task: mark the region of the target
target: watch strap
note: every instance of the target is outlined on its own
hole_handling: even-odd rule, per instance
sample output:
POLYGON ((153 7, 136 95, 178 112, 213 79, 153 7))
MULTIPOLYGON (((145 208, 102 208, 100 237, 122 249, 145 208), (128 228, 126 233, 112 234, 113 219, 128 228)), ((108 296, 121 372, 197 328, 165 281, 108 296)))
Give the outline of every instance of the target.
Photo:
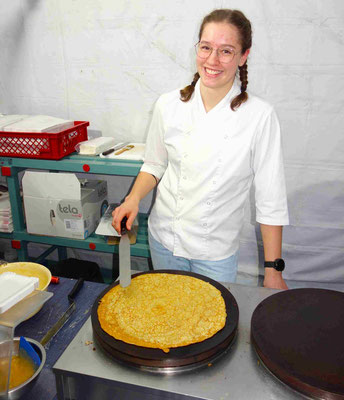
POLYGON ((279 258, 275 259, 277 260, 271 261, 265 261, 264 264, 264 268, 273 268, 277 271, 283 271, 285 267, 285 263, 283 259, 279 258))
POLYGON ((265 261, 264 263, 264 267, 267 268, 275 268, 275 261, 265 261))

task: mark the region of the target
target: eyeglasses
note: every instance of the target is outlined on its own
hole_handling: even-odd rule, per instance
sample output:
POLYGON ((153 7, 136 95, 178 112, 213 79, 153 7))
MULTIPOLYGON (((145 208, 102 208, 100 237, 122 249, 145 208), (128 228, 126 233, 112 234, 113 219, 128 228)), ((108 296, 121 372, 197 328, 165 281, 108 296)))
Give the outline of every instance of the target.
POLYGON ((206 59, 212 54, 213 50, 216 50, 217 57, 218 57, 220 61, 224 63, 228 63, 232 61, 234 57, 237 53, 232 47, 226 46, 222 46, 216 49, 215 49, 208 44, 203 42, 198 42, 195 46, 196 53, 199 58, 206 59))

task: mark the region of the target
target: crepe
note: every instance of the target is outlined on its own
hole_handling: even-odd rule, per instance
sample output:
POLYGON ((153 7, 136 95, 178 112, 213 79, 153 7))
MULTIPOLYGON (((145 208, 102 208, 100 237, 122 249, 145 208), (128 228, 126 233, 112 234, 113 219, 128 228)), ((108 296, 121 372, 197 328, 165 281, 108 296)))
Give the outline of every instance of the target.
POLYGON ((183 346, 203 341, 211 337, 224 327, 227 315, 225 303, 220 291, 208 282, 186 275, 162 273, 142 274, 132 279, 130 286, 123 288, 118 284, 105 294, 98 307, 98 319, 102 329, 111 336, 127 343, 150 348, 159 348, 166 352, 171 348, 183 346))

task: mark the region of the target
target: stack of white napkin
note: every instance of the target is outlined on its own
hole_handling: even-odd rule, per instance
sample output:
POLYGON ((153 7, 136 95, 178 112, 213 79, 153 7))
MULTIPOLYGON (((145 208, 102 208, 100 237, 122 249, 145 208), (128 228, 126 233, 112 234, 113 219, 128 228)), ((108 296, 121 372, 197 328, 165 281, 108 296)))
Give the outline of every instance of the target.
POLYGON ((13 232, 13 222, 12 218, 11 207, 9 197, 9 193, 0 191, 0 232, 4 232, 9 233, 13 232))
POLYGON ((116 143, 116 142, 115 138, 111 137, 97 137, 77 144, 76 149, 81 155, 97 155, 104 151, 105 151, 113 147, 116 143))
POLYGON ((40 133, 44 132, 57 133, 74 126, 74 121, 43 115, 5 115, 1 116, 0 114, 0 131, 7 132, 25 132, 40 133))

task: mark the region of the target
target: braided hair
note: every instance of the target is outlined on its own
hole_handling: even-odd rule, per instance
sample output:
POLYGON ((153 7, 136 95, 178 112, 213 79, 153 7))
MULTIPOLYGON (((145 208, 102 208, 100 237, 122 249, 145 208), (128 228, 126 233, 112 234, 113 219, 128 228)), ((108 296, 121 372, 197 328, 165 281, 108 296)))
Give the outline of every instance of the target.
POLYGON ((239 65, 239 75, 241 83, 241 93, 232 100, 231 105, 232 110, 234 111, 243 103, 247 101, 248 97, 248 95, 246 91, 247 90, 248 80, 247 61, 240 67, 239 65))
POLYGON ((198 72, 195 72, 193 80, 190 85, 186 86, 185 88, 180 90, 181 98, 181 100, 185 102, 189 101, 192 95, 196 84, 200 76, 198 72))
MULTIPOLYGON (((211 22, 226 22, 236 27, 239 34, 239 41, 242 48, 241 53, 244 54, 246 50, 250 49, 252 44, 252 31, 250 22, 241 11, 228 9, 219 9, 213 11, 204 18, 201 25, 199 33, 199 41, 201 38, 205 25, 211 22)), ((248 76, 247 59, 243 65, 244 66, 239 66, 239 76, 241 83, 241 93, 232 100, 231 105, 231 109, 234 111, 243 103, 247 101, 248 95, 246 91, 248 83, 248 76)), ((181 100, 185 102, 189 101, 192 96, 196 84, 200 76, 197 72, 194 76, 193 80, 190 85, 186 86, 184 89, 180 90, 181 100)))

